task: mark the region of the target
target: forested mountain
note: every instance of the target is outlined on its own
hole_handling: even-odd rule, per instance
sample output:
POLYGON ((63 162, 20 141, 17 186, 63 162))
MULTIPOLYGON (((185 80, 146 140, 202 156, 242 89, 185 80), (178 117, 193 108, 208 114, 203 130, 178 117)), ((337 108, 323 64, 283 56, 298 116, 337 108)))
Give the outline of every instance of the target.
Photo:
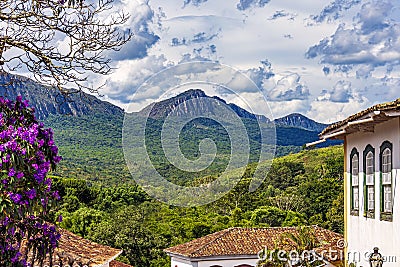
POLYGON ((214 115, 218 116, 221 111, 220 106, 225 106, 231 109, 241 118, 258 120, 262 122, 268 122, 269 120, 264 116, 251 113, 244 109, 232 103, 228 103, 224 100, 216 96, 211 97, 206 95, 205 92, 200 89, 190 89, 174 97, 149 105, 139 112, 140 115, 147 115, 152 119, 164 118, 172 112, 176 116, 187 116, 214 115))
MULTIPOLYGON (((0 88, 0 94, 9 98, 15 98, 18 94, 30 101, 30 105, 35 107, 39 119, 44 120, 46 126, 53 128, 57 144, 64 159, 60 165, 57 173, 63 176, 82 178, 108 184, 132 180, 125 163, 122 148, 122 134, 123 122, 125 114, 122 109, 88 94, 71 94, 68 102, 62 102, 58 92, 24 77, 1 73, 0 79, 3 84, 0 88)), ((312 130, 322 126, 302 116, 298 119, 300 115, 290 115, 285 118, 275 120, 276 135, 271 132, 273 126, 267 118, 249 112, 236 105, 227 103, 222 98, 207 96, 201 89, 193 89, 182 93, 175 97, 150 105, 139 112, 128 115, 140 118, 145 114, 149 113, 147 124, 149 134, 146 141, 154 164, 161 170, 162 174, 173 177, 173 182, 184 183, 200 177, 217 173, 225 168, 230 155, 230 139, 223 127, 209 119, 201 118, 189 122, 183 129, 179 140, 184 153, 189 158, 196 158, 199 153, 199 142, 205 138, 209 138, 215 141, 219 149, 216 163, 209 168, 198 174, 181 173, 166 162, 160 139, 160 133, 166 115, 172 111, 176 116, 191 115, 217 115, 216 105, 225 105, 236 113, 245 125, 251 148, 250 162, 256 161, 262 143, 267 145, 267 149, 273 152, 275 141, 276 145, 275 155, 280 156, 300 151, 305 143, 314 141, 318 139, 318 131, 312 130), (261 134, 264 130, 268 132, 263 141, 261 134)), ((332 145, 330 141, 319 146, 332 145)))
POLYGON ((39 119, 43 119, 51 115, 71 115, 75 116, 92 115, 100 113, 111 115, 123 115, 123 110, 120 108, 107 102, 101 100, 91 95, 83 93, 70 94, 67 99, 60 95, 59 91, 49 87, 47 87, 23 76, 13 75, 4 72, 0 72, 0 96, 1 96, 11 99, 15 99, 18 94, 22 96, 24 100, 29 100, 31 106, 36 108, 35 114, 39 119))
POLYGON ((274 122, 278 125, 282 125, 305 129, 311 131, 321 132, 322 130, 328 126, 328 124, 319 123, 312 120, 301 114, 297 113, 293 113, 288 115, 281 118, 275 119, 274 122))

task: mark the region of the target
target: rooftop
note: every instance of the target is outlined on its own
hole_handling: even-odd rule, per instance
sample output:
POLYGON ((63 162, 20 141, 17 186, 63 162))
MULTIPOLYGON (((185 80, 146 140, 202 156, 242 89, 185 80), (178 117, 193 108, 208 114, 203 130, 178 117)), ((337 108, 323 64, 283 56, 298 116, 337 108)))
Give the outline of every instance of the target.
MULTIPOLYGON (((271 227, 269 228, 230 228, 193 240, 189 242, 172 247, 164 250, 167 254, 192 258, 196 258, 216 256, 228 256, 251 255, 257 255, 257 253, 265 247, 268 249, 272 250, 276 248, 276 244, 281 238, 282 234, 287 233, 297 234, 297 227, 271 227)), ((321 251, 328 248, 343 250, 343 248, 336 247, 339 241, 343 239, 343 235, 322 228, 317 226, 312 226, 314 231, 315 236, 318 242, 325 245, 319 247, 321 251)), ((280 249, 293 249, 285 247, 280 249)))
POLYGON ((321 132, 320 137, 326 139, 331 138, 331 136, 338 138, 346 134, 358 131, 373 131, 373 126, 376 124, 387 120, 394 116, 400 116, 400 98, 393 101, 375 105, 369 108, 350 116, 344 120, 335 123, 331 125, 326 128, 321 132))
MULTIPOLYGON (((59 227, 58 231, 61 235, 58 246, 53 254, 52 259, 53 266, 57 265, 62 266, 66 265, 75 266, 81 266, 85 265, 89 267, 102 266, 107 263, 111 262, 122 253, 122 250, 113 248, 90 241, 59 227)), ((49 257, 45 259, 44 266, 49 265, 50 258, 49 257)), ((117 267, 127 267, 130 265, 114 265, 117 267)), ((28 253, 28 258, 32 258, 31 257, 28 253)))
POLYGON ((123 263, 114 260, 110 262, 109 267, 131 267, 133 266, 123 263))

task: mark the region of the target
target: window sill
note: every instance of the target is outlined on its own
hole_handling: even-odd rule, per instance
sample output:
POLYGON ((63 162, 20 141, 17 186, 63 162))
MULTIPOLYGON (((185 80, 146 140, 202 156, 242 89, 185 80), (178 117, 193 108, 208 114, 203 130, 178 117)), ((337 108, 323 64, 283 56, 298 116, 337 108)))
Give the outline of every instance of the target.
POLYGON ((352 216, 359 216, 359 210, 354 210, 356 209, 352 210, 351 209, 350 214, 352 216))
POLYGON ((386 212, 382 212, 380 215, 380 219, 381 221, 385 221, 392 222, 393 218, 393 217, 392 213, 386 212))
POLYGON ((375 219, 375 212, 372 210, 368 211, 365 211, 364 213, 364 217, 368 218, 375 219))

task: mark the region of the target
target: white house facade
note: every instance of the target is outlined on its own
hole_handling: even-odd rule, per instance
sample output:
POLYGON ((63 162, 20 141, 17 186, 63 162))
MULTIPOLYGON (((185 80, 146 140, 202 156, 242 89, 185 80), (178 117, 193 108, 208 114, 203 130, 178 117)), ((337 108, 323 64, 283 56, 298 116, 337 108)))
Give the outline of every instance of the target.
POLYGON ((345 167, 345 238, 347 242, 346 255, 347 264, 355 263, 357 267, 370 267, 370 256, 375 247, 379 249, 384 267, 400 266, 400 182, 400 99, 392 102, 377 105, 354 115, 325 129, 320 136, 322 141, 331 138, 344 139, 345 167))
POLYGON ((232 256, 218 257, 205 257, 193 259, 185 257, 173 256, 171 253, 171 267, 255 267, 259 261, 257 255, 251 255, 247 257, 236 257, 232 256))

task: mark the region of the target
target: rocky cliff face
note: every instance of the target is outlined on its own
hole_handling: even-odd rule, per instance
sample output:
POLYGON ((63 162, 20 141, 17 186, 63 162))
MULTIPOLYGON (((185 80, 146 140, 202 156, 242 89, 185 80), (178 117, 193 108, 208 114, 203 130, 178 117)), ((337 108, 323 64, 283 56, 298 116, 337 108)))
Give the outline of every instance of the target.
MULTIPOLYGON (((114 115, 123 115, 124 111, 120 108, 112 104, 85 93, 71 94, 68 99, 64 99, 57 90, 43 85, 23 76, 13 75, 8 73, 0 72, 0 95, 10 99, 14 99, 19 95, 30 101, 30 106, 35 107, 37 117, 42 120, 52 114, 61 114, 77 116, 96 114, 100 113, 114 115)), ((138 113, 139 115, 148 114, 152 118, 163 118, 172 112, 177 116, 218 115, 219 110, 218 105, 225 105, 234 111, 240 118, 257 119, 263 122, 269 122, 265 116, 254 114, 232 103, 226 103, 226 101, 216 96, 211 97, 206 95, 205 92, 199 89, 191 89, 176 96, 169 99, 151 104, 138 113)), ((300 114, 296 113, 275 120, 276 125, 307 129, 305 130, 320 132, 328 125, 316 122, 300 114)))
POLYGON ((0 95, 9 99, 14 99, 20 94, 24 99, 29 100, 30 106, 35 107, 36 111, 36 115, 39 119, 43 119, 47 117, 51 114, 61 114, 78 116, 94 114, 96 113, 119 114, 123 115, 124 111, 120 108, 107 102, 100 100, 94 96, 84 93, 72 94, 66 99, 60 95, 58 91, 53 88, 47 87, 23 76, 13 75, 2 72, 0 75, 0 95))
POLYGON ((275 123, 279 125, 283 125, 293 127, 301 128, 306 129, 312 131, 320 132, 329 125, 325 124, 324 124, 316 122, 315 121, 310 119, 303 115, 302 114, 294 113, 281 118, 275 120, 275 123))
POLYGON ((216 96, 212 97, 206 95, 205 92, 199 89, 191 89, 174 97, 149 105, 139 112, 140 115, 147 115, 152 118, 163 118, 172 112, 176 116, 190 116, 213 115, 217 115, 221 112, 220 105, 224 105, 234 111, 240 118, 258 119, 266 123, 268 120, 265 116, 253 114, 242 108, 232 103, 229 104, 224 100, 216 96))

